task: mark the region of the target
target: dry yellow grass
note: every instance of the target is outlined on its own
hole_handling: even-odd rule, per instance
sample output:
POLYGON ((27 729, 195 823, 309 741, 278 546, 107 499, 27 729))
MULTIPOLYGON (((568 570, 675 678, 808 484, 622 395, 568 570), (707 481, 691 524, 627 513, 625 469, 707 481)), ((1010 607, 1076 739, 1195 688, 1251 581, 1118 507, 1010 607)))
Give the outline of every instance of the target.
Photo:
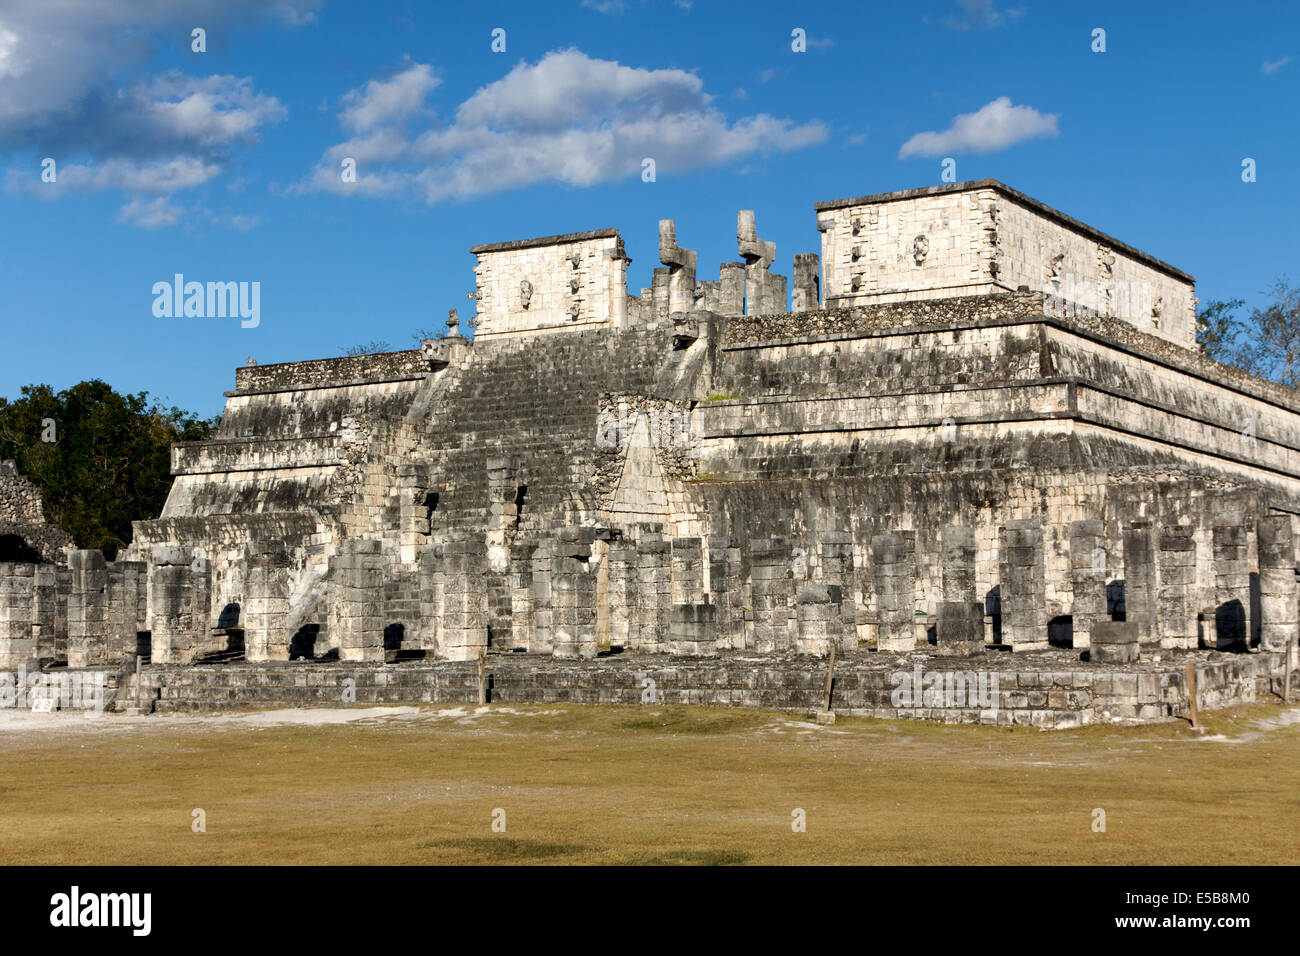
POLYGON ((784 715, 743 710, 564 706, 501 708, 459 720, 444 708, 331 725, 278 725, 257 717, 102 719, 51 731, 0 731, 0 758, 8 769, 0 789, 0 862, 8 864, 385 864, 566 863, 1244 864, 1300 862, 1300 709, 1262 703, 1208 716, 1208 739, 1198 739, 1184 723, 1060 732, 846 720, 824 729, 784 715), (207 833, 191 832, 192 809, 205 810, 207 833), (1106 810, 1106 833, 1092 832, 1092 809, 1106 810), (807 832, 791 831, 793 809, 806 811, 807 832), (506 813, 506 833, 490 830, 495 808, 506 813))

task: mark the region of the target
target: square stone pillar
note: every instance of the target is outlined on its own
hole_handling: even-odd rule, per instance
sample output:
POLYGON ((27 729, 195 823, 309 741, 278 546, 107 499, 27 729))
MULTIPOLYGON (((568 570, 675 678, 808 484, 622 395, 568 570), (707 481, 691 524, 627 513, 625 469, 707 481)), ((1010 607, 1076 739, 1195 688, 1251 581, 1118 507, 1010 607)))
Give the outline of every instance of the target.
POLYGON ((36 645, 35 657, 42 662, 52 662, 59 658, 56 638, 59 602, 57 570, 55 564, 35 564, 33 580, 33 622, 36 645))
POLYGON ((636 588, 638 603, 638 618, 632 622, 632 647, 647 652, 666 652, 669 638, 671 598, 671 543, 657 534, 644 534, 637 543, 638 561, 636 588))
POLYGON ((1140 645, 1158 645, 1159 639, 1156 622, 1156 604, 1158 593, 1156 558, 1156 541, 1151 522, 1143 520, 1130 521, 1123 535, 1125 583, 1125 620, 1135 626, 1140 645))
POLYGON ((753 605, 755 650, 760 653, 783 653, 794 649, 795 638, 792 632, 793 573, 791 569, 792 549, 785 539, 774 538, 770 540, 757 540, 752 543, 750 574, 753 605))
POLYGON ((371 539, 349 539, 342 542, 341 550, 330 558, 333 581, 331 590, 339 633, 338 637, 339 657, 340 661, 384 661, 383 630, 383 559, 380 541, 371 539))
POLYGON ((1267 515, 1258 521, 1258 540, 1261 624, 1260 629, 1260 650, 1272 652, 1283 652, 1296 645, 1300 630, 1297 614, 1297 593, 1294 531, 1291 517, 1287 515, 1267 515))
POLYGON ((637 554, 635 544, 625 539, 618 539, 610 543, 607 552, 609 580, 610 638, 611 646, 629 648, 633 645, 633 634, 638 625, 637 616, 637 554))
POLYGON ((909 652, 916 648, 916 582, 915 531, 900 531, 873 535, 871 541, 878 631, 877 646, 880 651, 909 652))
POLYGON ((554 601, 552 578, 557 552, 557 541, 551 537, 538 541, 530 559, 530 574, 531 578, 530 595, 532 614, 528 647, 529 652, 551 653, 554 645, 554 601))
MULTIPOLYGON (((192 662, 197 655, 198 641, 195 630, 206 622, 194 620, 194 581, 195 573, 188 563, 178 564, 150 562, 150 579, 151 661, 156 664, 182 664, 192 662)), ((71 663, 76 642, 76 615, 70 612, 69 659, 71 663)))
POLYGON ((831 604, 836 607, 838 615, 838 642, 841 650, 855 650, 858 645, 856 624, 858 604, 854 582, 853 534, 847 532, 834 531, 818 534, 820 578, 828 587, 831 604))
POLYGON ((442 545, 442 608, 438 656, 449 660, 473 660, 486 650, 488 642, 487 623, 488 619, 487 592, 484 581, 487 570, 487 550, 482 538, 456 535, 442 545))
POLYGON ((702 542, 699 537, 678 537, 672 539, 670 556, 671 560, 671 604, 676 605, 688 605, 705 603, 704 582, 704 556, 702 542))
POLYGON ((1042 528, 1039 519, 1010 519, 1000 531, 1000 598, 1003 644, 1007 644, 1015 651, 1045 649, 1049 647, 1046 611, 1045 563, 1042 528))
POLYGON ((594 535, 590 528, 569 528, 561 531, 557 538, 558 544, 552 575, 552 588, 554 615, 554 631, 553 656, 565 658, 594 658, 598 652, 596 626, 596 578, 589 565, 594 535))
POLYGON ((1071 522, 1069 530, 1071 579, 1073 596, 1071 609, 1072 625, 1072 647, 1085 648, 1090 647, 1090 636, 1095 625, 1110 620, 1107 608, 1106 590, 1108 571, 1108 558, 1106 549, 1104 523, 1100 520, 1089 519, 1071 522))
POLYGON ((511 569, 509 573, 511 647, 527 650, 530 646, 533 615, 531 558, 535 545, 531 542, 517 541, 511 545, 511 569))
MULTIPOLYGON (((434 654, 439 646, 442 601, 441 550, 437 544, 428 544, 420 548, 417 569, 420 606, 420 616, 418 636, 419 647, 429 654, 434 654)), ((523 646, 527 647, 526 638, 523 646)))
POLYGON ((743 314, 746 282, 746 267, 744 262, 722 262, 719 268, 720 300, 720 312, 725 315, 736 316, 743 314))
POLYGON ((1157 636, 1161 647, 1171 648, 1194 649, 1198 646, 1196 583, 1196 554, 1195 529, 1188 524, 1164 527, 1158 535, 1157 574, 1159 582, 1159 598, 1156 609, 1157 636))
POLYGON ((283 546, 265 545, 251 550, 248 559, 244 608, 244 634, 245 660, 252 662, 289 660, 290 638, 287 627, 290 557, 283 546))
POLYGON ((842 632, 840 602, 832 600, 831 590, 824 582, 800 582, 796 589, 796 651, 801 654, 828 656, 832 644, 839 646, 842 632))
POLYGON ((793 297, 791 305, 791 312, 815 311, 820 308, 819 282, 820 278, 820 256, 816 253, 800 253, 793 256, 793 297))
POLYGON ((936 627, 936 652, 946 656, 981 656, 985 650, 983 603, 979 600, 976 579, 976 546, 974 528, 961 526, 946 526, 941 530, 942 566, 942 600, 938 607, 936 627))
POLYGON ((672 605, 671 611, 668 647, 669 654, 701 657, 716 656, 718 652, 714 631, 717 607, 705 604, 672 605))
POLYGON ((69 566, 72 572, 72 589, 68 603, 68 647, 67 658, 69 667, 86 667, 110 662, 107 605, 108 571, 102 552, 98 550, 75 550, 68 553, 69 566))
POLYGON ((35 660, 37 653, 36 633, 34 628, 35 580, 36 563, 23 562, 0 562, 0 669, 12 669, 35 660))
POLYGON ((138 623, 141 616, 139 605, 141 590, 139 582, 142 575, 147 575, 147 566, 141 562, 116 561, 107 564, 107 582, 105 592, 105 621, 108 662, 120 661, 123 654, 135 654, 137 650, 138 623))
POLYGON ((1092 632, 1089 653, 1089 661, 1095 663, 1129 663, 1139 660, 1140 648, 1137 629, 1132 622, 1121 622, 1105 621, 1096 623, 1092 632))
POLYGON ((1217 650, 1247 651, 1250 631, 1249 613, 1251 605, 1250 568, 1247 534, 1242 524, 1216 524, 1212 530, 1215 573, 1215 629, 1217 650))

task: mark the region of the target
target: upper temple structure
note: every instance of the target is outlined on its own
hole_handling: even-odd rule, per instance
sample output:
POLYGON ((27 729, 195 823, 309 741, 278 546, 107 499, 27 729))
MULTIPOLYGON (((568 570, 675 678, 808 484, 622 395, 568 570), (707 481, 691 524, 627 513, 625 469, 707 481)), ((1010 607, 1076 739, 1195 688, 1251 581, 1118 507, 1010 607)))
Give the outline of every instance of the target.
MULTIPOLYGON (((1192 276, 993 180, 986 180, 816 203, 820 252, 795 251, 789 279, 751 210, 737 214, 737 257, 707 279, 671 219, 658 223, 658 260, 650 286, 629 294, 624 241, 614 228, 475 246, 473 340, 461 337, 454 311, 446 334, 417 350, 237 368, 216 439, 173 447, 174 484, 161 517, 139 522, 124 562, 138 569, 137 619, 156 663, 189 663, 225 649, 237 628, 247 662, 325 657, 376 662, 411 656, 467 661, 490 649, 578 659, 608 648, 679 655, 825 655, 829 649, 972 653, 1094 647, 1094 658, 1136 656, 1139 648, 1282 647, 1296 628, 1296 515, 1300 514, 1300 404, 1295 393, 1198 355, 1192 276)), ((103 573, 92 552, 74 552, 74 574, 103 573)), ((114 647, 79 647, 74 635, 68 654, 112 659, 114 647)))

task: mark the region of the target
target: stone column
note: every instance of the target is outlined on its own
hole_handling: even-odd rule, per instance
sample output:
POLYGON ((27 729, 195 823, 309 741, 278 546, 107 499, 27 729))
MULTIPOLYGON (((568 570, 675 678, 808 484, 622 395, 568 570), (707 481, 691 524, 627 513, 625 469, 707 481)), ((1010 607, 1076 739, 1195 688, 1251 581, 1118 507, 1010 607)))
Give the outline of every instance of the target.
POLYGON ((831 589, 823 582, 801 582, 796 589, 796 616, 797 624, 796 651, 801 654, 825 656, 829 653, 832 644, 839 646, 842 632, 839 601, 832 601, 831 589))
POLYGON ((107 584, 105 594, 105 613, 108 661, 120 661, 123 654, 135 654, 137 650, 140 590, 139 581, 142 574, 147 576, 147 566, 141 562, 117 561, 107 564, 107 584))
POLYGON ((818 535, 821 578, 829 589, 830 600, 838 615, 838 642, 841 650, 852 650, 857 648, 857 601, 854 584, 853 536, 850 532, 833 531, 818 535))
POLYGON ((418 574, 420 601, 419 645, 429 657, 437 652, 439 644, 442 603, 441 549, 435 542, 424 546, 420 549, 418 561, 418 574))
POLYGON ((702 604, 674 604, 671 609, 668 649, 669 653, 676 655, 704 657, 717 655, 718 651, 714 630, 717 609, 714 605, 702 604))
POLYGON ((672 539, 670 555, 671 565, 671 604, 676 605, 697 604, 704 603, 703 545, 700 537, 678 537, 672 539))
POLYGON ((1041 522, 1037 519, 1010 519, 1001 531, 1000 552, 1000 600, 1002 619, 1002 643, 1010 645, 1013 651, 1045 649, 1049 646, 1046 613, 1045 563, 1041 522))
POLYGON ((1110 620, 1107 610, 1106 588, 1107 578, 1107 557, 1104 524, 1101 520, 1088 519, 1071 522, 1070 527, 1070 560, 1073 597, 1071 610, 1072 624, 1072 644, 1074 648, 1087 648, 1090 644, 1090 636, 1096 623, 1110 620))
POLYGON ((556 658, 595 658, 598 650, 596 629, 595 580, 589 565, 594 534, 588 528, 568 528, 561 531, 558 537, 558 547, 552 574, 552 589, 554 612, 554 640, 552 652, 556 658))
POLYGON ((618 539, 609 544, 606 559, 609 563, 610 647, 617 646, 627 648, 632 646, 632 635, 637 625, 637 601, 636 580, 637 558, 635 543, 624 539, 618 539))
POLYGON ((942 564, 942 600, 939 605, 936 626, 936 651, 947 656, 976 656, 984 653, 984 605, 978 598, 975 567, 976 561, 975 533, 973 527, 947 526, 941 530, 942 564))
POLYGON ((664 652, 667 648, 670 626, 671 591, 670 542, 655 534, 645 534, 638 542, 638 563, 636 589, 638 600, 638 616, 631 624, 633 645, 638 649, 647 652, 664 652))
POLYGON ((880 651, 909 652, 916 648, 916 586, 915 531, 900 531, 873 535, 871 541, 878 631, 877 646, 880 651))
MULTIPOLYGON (((442 546, 442 613, 440 623, 439 657, 452 660, 475 660, 487 647, 487 590, 484 586, 484 578, 487 572, 487 552, 483 540, 477 537, 455 535, 442 546)), ((380 643, 382 658, 382 639, 380 643)))
POLYGON ((1239 524, 1215 525, 1212 532, 1215 570, 1215 617, 1216 649, 1231 651, 1248 651, 1250 593, 1250 567, 1247 537, 1244 527, 1239 524))
POLYGON ((655 319, 662 323, 667 320, 669 316, 671 271, 669 267, 654 268, 652 275, 653 303, 655 319))
POLYGON ((744 313, 745 278, 745 264, 741 262, 725 262, 720 265, 719 273, 720 293, 720 310, 723 315, 738 316, 744 313))
POLYGON ((35 632, 33 628, 35 576, 36 564, 25 562, 0 562, 0 668, 11 669, 35 660, 37 652, 35 632))
POLYGON ((531 579, 530 598, 532 609, 531 630, 528 645, 529 652, 551 653, 554 645, 554 598, 552 584, 552 575, 556 560, 557 544, 555 538, 545 538, 537 543, 529 562, 531 579))
POLYGON ((34 636, 36 643, 35 657, 42 662, 49 662, 58 659, 56 640, 58 605, 57 571, 55 565, 46 563, 34 565, 33 612, 34 636))
POLYGON ((73 550, 68 554, 69 566, 72 571, 72 589, 68 604, 68 667, 83 667, 110 662, 107 612, 108 567, 100 550, 73 550))
POLYGON ((697 261, 696 253, 677 245, 674 221, 670 219, 659 220, 659 257, 661 262, 670 269, 668 285, 669 313, 694 311, 697 261))
POLYGON ((793 300, 791 308, 792 312, 813 311, 820 307, 819 290, 820 256, 815 253, 800 253, 793 256, 793 300))
POLYGON ((527 650, 530 646, 533 615, 531 554, 535 546, 531 543, 516 542, 512 547, 510 581, 511 647, 527 650))
POLYGON ((1098 621, 1093 627, 1089 652, 1089 661, 1095 663, 1129 663, 1139 659, 1140 647, 1137 630, 1132 622, 1098 621))
POLYGON ((250 661, 288 661, 290 637, 287 627, 290 558, 283 546, 270 545, 252 549, 248 559, 244 608, 244 632, 245 660, 250 661))
POLYGON ((1300 634, 1300 623, 1297 618, 1297 592, 1294 531, 1290 515, 1269 515, 1260 519, 1258 529, 1259 574, 1260 578, 1261 650, 1271 652, 1285 652, 1288 647, 1294 647, 1300 634))
POLYGON ((329 559, 333 570, 333 592, 337 617, 339 657, 340 661, 384 661, 383 628, 383 560, 380 541, 371 539, 349 539, 342 542, 340 551, 329 559))
MULTIPOLYGON (((171 546, 154 546, 150 552, 149 578, 151 643, 151 661, 156 664, 181 664, 193 662, 203 645, 201 632, 206 632, 206 608, 203 601, 207 586, 199 581, 206 573, 194 568, 195 557, 191 549, 171 546)), ((70 602, 69 661, 75 642, 75 616, 70 602)))
POLYGON ((1158 594, 1155 537, 1150 520, 1130 521, 1123 537, 1125 570, 1125 620, 1135 626, 1141 645, 1156 645, 1159 640, 1156 622, 1156 602, 1158 594))
POLYGON ((793 579, 790 565, 792 552, 788 542, 782 539, 752 541, 750 578, 752 582, 755 650, 760 653, 782 653, 794 648, 794 640, 791 631, 791 603, 793 596, 793 579))
POLYGON ((1157 631, 1160 647, 1194 649, 1198 646, 1196 586, 1196 546, 1193 527, 1189 525, 1166 526, 1159 534, 1158 563, 1159 597, 1156 610, 1157 631))
POLYGON ((735 649, 744 647, 744 606, 740 599, 739 576, 739 550, 731 547, 731 539, 711 534, 709 540, 710 602, 718 608, 715 614, 715 630, 717 645, 720 649, 735 649))

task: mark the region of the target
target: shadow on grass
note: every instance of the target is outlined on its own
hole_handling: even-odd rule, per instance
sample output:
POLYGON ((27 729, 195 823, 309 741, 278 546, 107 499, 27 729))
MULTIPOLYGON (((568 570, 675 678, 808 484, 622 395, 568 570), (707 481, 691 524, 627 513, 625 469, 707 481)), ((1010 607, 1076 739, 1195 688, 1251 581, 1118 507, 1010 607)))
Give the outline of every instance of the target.
POLYGON ((461 858, 454 861, 460 863, 503 863, 551 860, 586 853, 589 848, 576 844, 556 844, 502 837, 497 838, 452 838, 419 844, 417 849, 429 849, 451 853, 461 858))
POLYGON ((751 854, 735 850, 675 850, 662 853, 633 853, 615 860, 615 865, 646 866, 733 866, 745 864, 750 858, 751 854))
POLYGON ((630 719, 616 721, 615 728, 619 730, 662 732, 709 735, 753 730, 772 722, 778 715, 757 711, 726 713, 696 710, 684 707, 663 710, 630 719))

